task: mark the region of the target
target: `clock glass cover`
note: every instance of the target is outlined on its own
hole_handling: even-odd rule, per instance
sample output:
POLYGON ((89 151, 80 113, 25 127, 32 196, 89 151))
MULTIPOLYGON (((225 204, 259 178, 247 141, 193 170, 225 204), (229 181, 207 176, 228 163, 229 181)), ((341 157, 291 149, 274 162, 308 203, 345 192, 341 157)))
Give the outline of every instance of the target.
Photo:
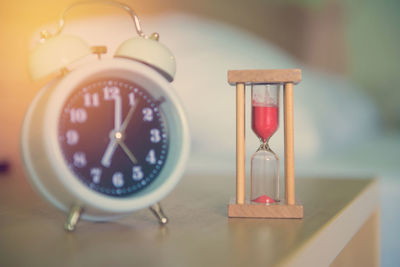
POLYGON ((164 99, 156 99, 145 89, 130 81, 110 77, 86 82, 74 90, 68 98, 64 105, 59 119, 58 134, 59 143, 65 160, 69 168, 78 179, 93 190, 112 197, 126 197, 131 196, 145 188, 158 177, 165 164, 168 155, 169 143, 168 129, 162 110, 160 106, 164 99))

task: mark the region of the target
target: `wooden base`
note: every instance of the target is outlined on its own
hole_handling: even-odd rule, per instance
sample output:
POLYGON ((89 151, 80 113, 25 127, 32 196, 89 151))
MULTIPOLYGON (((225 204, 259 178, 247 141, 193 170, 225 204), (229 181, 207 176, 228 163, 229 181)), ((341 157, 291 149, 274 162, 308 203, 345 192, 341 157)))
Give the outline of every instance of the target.
POLYGON ((298 219, 303 218, 303 206, 297 202, 295 205, 288 205, 284 203, 270 205, 258 204, 251 204, 248 200, 243 204, 236 204, 236 199, 231 199, 231 200, 228 206, 228 217, 258 218, 296 218, 298 219))

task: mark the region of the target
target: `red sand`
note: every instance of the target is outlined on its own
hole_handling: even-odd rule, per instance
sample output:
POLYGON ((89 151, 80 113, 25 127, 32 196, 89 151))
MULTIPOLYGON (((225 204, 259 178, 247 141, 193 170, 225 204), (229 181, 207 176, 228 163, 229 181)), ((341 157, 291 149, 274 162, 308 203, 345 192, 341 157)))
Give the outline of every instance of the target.
POLYGON ((264 141, 270 138, 274 134, 278 127, 279 115, 279 110, 278 106, 252 106, 252 128, 258 137, 263 139, 264 141))
POLYGON ((261 203, 265 203, 265 204, 269 203, 273 203, 277 202, 273 199, 265 195, 264 195, 257 197, 258 198, 251 200, 254 202, 261 203))

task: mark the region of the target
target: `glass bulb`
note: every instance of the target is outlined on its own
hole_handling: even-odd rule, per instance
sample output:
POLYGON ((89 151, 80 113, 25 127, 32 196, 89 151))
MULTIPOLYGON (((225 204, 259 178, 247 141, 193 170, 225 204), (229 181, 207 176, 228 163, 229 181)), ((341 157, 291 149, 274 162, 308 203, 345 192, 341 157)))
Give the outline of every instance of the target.
POLYGON ((268 142, 270 138, 276 131, 279 125, 279 92, 280 84, 252 84, 252 129, 259 138, 261 142, 261 145, 255 154, 254 153, 251 159, 251 201, 257 203, 261 203, 269 205, 280 201, 280 184, 279 159, 275 153, 269 148, 268 142))
POLYGON ((263 141, 261 142, 266 142, 276 131, 279 125, 279 84, 252 84, 252 129, 255 134, 263 141))
POLYGON ((280 181, 279 164, 279 159, 275 153, 271 150, 264 146, 252 155, 251 162, 251 201, 253 202, 267 204, 272 204, 280 201, 279 190, 280 181))

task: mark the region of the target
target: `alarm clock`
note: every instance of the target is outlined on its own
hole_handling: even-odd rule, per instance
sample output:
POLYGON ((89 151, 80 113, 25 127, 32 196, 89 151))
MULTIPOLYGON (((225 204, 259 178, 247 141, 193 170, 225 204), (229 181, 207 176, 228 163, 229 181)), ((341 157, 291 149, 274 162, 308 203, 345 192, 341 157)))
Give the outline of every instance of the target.
POLYGON ((62 14, 58 31, 53 35, 46 31, 41 33, 41 43, 33 49, 30 55, 29 69, 33 79, 41 79, 58 71, 58 76, 42 88, 29 107, 23 123, 21 139, 22 158, 29 181, 48 202, 68 214, 65 226, 66 230, 73 231, 79 218, 94 221, 102 221, 113 220, 136 210, 149 207, 163 225, 168 221, 161 208, 159 201, 169 194, 181 178, 189 151, 189 137, 188 126, 182 105, 170 83, 175 76, 175 60, 170 50, 158 41, 158 33, 147 36, 142 32, 139 19, 131 8, 122 3, 106 1, 129 12, 134 21, 138 36, 124 41, 115 52, 113 58, 106 58, 102 55, 107 51, 106 46, 89 47, 86 42, 76 36, 62 34, 65 12, 62 14))

